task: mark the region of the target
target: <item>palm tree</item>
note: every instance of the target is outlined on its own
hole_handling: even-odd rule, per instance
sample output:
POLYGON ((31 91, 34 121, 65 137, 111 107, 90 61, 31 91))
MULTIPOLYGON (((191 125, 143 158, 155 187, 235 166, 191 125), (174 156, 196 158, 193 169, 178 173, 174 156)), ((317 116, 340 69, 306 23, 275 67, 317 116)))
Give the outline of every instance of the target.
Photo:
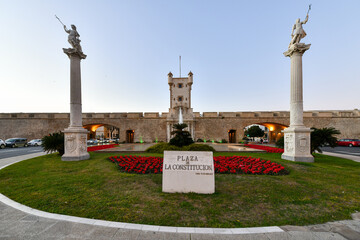
POLYGON ((61 157, 64 153, 64 133, 60 132, 57 133, 49 134, 48 136, 44 136, 42 139, 42 147, 45 152, 50 153, 55 152, 57 151, 61 157))
POLYGON ((323 128, 319 129, 315 128, 310 128, 312 129, 311 136, 311 153, 313 153, 316 151, 322 153, 322 150, 319 148, 328 145, 333 148, 338 145, 337 144, 337 139, 334 135, 340 134, 340 131, 332 127, 328 128, 323 128))
POLYGON ((178 123, 180 124, 174 124, 173 129, 174 127, 174 131, 171 132, 172 135, 176 134, 175 135, 170 141, 170 145, 174 145, 180 147, 189 145, 193 143, 194 143, 190 133, 189 132, 184 130, 187 126, 187 124, 181 123, 183 124, 178 123))

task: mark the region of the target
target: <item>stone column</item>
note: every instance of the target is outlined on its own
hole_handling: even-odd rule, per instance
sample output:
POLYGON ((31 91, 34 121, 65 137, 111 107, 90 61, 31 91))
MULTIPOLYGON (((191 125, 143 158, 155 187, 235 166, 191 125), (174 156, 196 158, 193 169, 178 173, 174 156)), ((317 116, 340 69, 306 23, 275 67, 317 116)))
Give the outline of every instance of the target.
POLYGON ((301 162, 314 162, 313 156, 311 155, 310 128, 305 127, 303 123, 303 90, 302 67, 302 57, 305 51, 309 49, 311 44, 298 43, 291 45, 289 49, 283 54, 287 57, 291 57, 291 83, 290 106, 290 125, 288 129, 283 130, 284 134, 284 152, 282 155, 282 159, 301 162))
POLYGON ((195 142, 196 142, 195 129, 195 121, 192 121, 191 126, 191 131, 190 132, 192 137, 194 141, 195 142))
POLYGON ((70 123, 69 127, 64 130, 65 140, 65 152, 61 159, 64 161, 76 161, 88 159, 90 158, 89 154, 87 151, 87 137, 88 131, 82 127, 82 114, 81 91, 81 74, 80 63, 81 59, 85 59, 86 55, 75 50, 76 49, 63 49, 65 54, 67 54, 70 60, 70 123))

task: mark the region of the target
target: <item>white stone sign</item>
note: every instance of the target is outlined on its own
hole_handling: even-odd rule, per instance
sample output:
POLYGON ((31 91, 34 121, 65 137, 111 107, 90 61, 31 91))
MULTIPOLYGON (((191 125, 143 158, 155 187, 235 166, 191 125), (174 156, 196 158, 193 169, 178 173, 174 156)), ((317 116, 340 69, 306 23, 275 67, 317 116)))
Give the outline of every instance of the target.
POLYGON ((213 152, 185 151, 164 151, 162 191, 172 193, 178 192, 183 193, 191 192, 205 194, 211 194, 215 192, 215 178, 214 171, 213 152))

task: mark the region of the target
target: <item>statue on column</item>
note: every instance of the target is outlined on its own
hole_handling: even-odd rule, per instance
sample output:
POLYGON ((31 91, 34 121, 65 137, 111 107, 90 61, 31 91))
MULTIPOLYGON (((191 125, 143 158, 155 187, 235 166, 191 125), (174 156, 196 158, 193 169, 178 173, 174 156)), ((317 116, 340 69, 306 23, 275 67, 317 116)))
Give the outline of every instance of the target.
POLYGON ((300 19, 298 18, 293 26, 291 35, 292 39, 289 45, 289 49, 291 46, 291 45, 299 43, 301 39, 305 37, 306 35, 306 33, 303 28, 302 25, 307 23, 309 16, 308 14, 311 9, 311 5, 309 5, 309 8, 306 17, 304 21, 300 21, 300 19))
POLYGON ((65 32, 69 34, 68 37, 68 41, 72 47, 78 51, 78 52, 82 53, 82 48, 80 44, 81 40, 78 38, 80 37, 79 33, 78 33, 75 25, 71 25, 71 29, 67 29, 66 26, 67 25, 62 26, 64 27, 65 32))
POLYGON ((80 44, 81 40, 79 39, 80 35, 77 30, 76 26, 72 24, 71 27, 71 29, 67 29, 66 25, 62 23, 62 22, 55 14, 55 16, 63 26, 66 33, 68 33, 68 41, 72 47, 72 49, 67 49, 67 51, 72 52, 77 52, 79 55, 87 57, 83 53, 82 48, 80 44))

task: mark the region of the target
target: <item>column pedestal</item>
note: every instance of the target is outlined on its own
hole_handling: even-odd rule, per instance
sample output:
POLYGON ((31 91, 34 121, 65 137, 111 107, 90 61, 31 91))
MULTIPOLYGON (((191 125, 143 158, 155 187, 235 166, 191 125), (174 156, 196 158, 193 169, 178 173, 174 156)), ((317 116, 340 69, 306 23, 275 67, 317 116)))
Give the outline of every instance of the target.
POLYGON ((62 157, 62 161, 76 161, 89 159, 90 157, 89 153, 87 151, 87 137, 88 131, 82 127, 78 128, 73 128, 69 127, 62 132, 64 132, 65 144, 65 152, 63 156, 62 157))
POLYGON ((76 161, 89 159, 91 157, 87 151, 87 137, 88 131, 82 127, 82 114, 81 91, 81 74, 80 63, 81 59, 85 59, 86 55, 81 52, 79 52, 75 49, 63 49, 64 53, 67 54, 70 60, 70 123, 69 127, 64 130, 65 146, 65 152, 61 159, 64 161, 76 161))
POLYGON ((311 145, 310 144, 310 136, 311 130, 303 126, 301 127, 290 127, 284 130, 283 129, 284 135, 284 152, 281 157, 283 159, 292 161, 303 162, 314 162, 314 159, 310 152, 311 145))
POLYGON ((314 158, 311 154, 311 144, 310 135, 311 131, 310 128, 305 127, 303 123, 303 89, 302 66, 302 57, 305 51, 306 51, 310 48, 310 44, 297 43, 290 46, 288 50, 283 54, 287 57, 291 57, 291 70, 290 113, 290 127, 284 130, 284 152, 281 157, 283 159, 300 162, 314 162, 314 158))

